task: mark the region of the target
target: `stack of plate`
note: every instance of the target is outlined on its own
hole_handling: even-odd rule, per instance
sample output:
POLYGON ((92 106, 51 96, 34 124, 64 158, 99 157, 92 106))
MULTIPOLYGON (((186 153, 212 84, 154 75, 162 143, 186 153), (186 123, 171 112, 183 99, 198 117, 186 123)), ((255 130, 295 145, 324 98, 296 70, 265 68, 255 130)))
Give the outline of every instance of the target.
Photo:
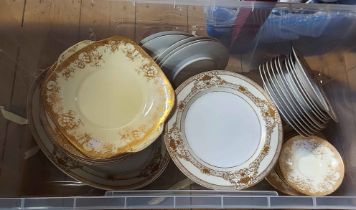
POLYGON ((225 69, 229 58, 229 52, 221 43, 214 39, 209 37, 204 37, 194 36, 185 32, 169 31, 161 32, 149 36, 140 41, 140 45, 148 52, 164 71, 167 76, 174 85, 177 86, 190 77, 204 71, 220 69, 225 69))
POLYGON ((286 141, 282 147, 281 155, 278 162, 279 162, 272 171, 266 178, 269 183, 278 190, 289 195, 304 195, 319 196, 328 195, 337 190, 343 181, 345 170, 344 164, 342 158, 336 148, 330 144, 327 140, 316 136, 304 137, 299 135, 293 137, 286 141))
POLYGON ((259 66, 259 70, 263 81, 264 87, 278 108, 285 121, 295 129, 300 135, 309 136, 317 133, 324 129, 330 118, 337 121, 336 115, 325 94, 320 86, 314 80, 310 74, 310 69, 301 55, 293 48, 292 53, 287 56, 279 56, 259 66))
POLYGON ((34 84, 29 95, 28 105, 30 125, 32 131, 38 144, 42 150, 53 163, 64 172, 76 179, 92 186, 105 189, 133 189, 147 185, 160 175, 167 165, 169 158, 160 138, 165 121, 173 107, 174 101, 174 92, 167 78, 154 61, 135 43, 128 39, 120 37, 113 37, 95 42, 86 40, 73 45, 60 55, 58 59, 34 84))

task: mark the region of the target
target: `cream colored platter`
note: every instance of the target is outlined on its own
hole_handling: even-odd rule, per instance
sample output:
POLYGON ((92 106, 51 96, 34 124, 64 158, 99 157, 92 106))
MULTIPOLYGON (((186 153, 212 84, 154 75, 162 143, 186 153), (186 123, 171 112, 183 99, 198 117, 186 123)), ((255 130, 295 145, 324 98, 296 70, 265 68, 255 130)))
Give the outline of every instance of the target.
POLYGON ((166 168, 170 160, 169 156, 164 145, 162 138, 159 137, 155 142, 143 150, 113 162, 94 163, 86 164, 68 155, 60 145, 56 144, 55 139, 48 133, 40 119, 41 113, 43 113, 40 96, 40 84, 43 82, 45 74, 43 73, 34 83, 28 95, 27 109, 28 111, 29 126, 36 142, 42 151, 52 163, 64 173, 73 178, 85 184, 98 188, 108 190, 124 190, 141 188, 151 183, 159 177, 166 168))
MULTIPOLYGON (((118 162, 118 161, 130 154, 120 155, 120 157, 115 157, 104 159, 93 159, 88 157, 84 155, 73 145, 69 141, 62 133, 57 127, 48 114, 42 107, 40 115, 41 122, 47 134, 53 141, 53 143, 57 145, 59 149, 76 160, 86 164, 102 164, 110 162, 118 162)), ((91 40, 84 40, 73 45, 64 51, 59 57, 56 63, 47 69, 46 74, 47 75, 51 74, 54 70, 56 66, 57 66, 68 58, 76 52, 85 47, 95 42, 91 40)), ((40 106, 43 107, 43 101, 40 106)))
POLYGON ((243 189, 255 185, 267 175, 277 161, 282 141, 282 127, 280 117, 274 105, 262 88, 246 77, 227 71, 217 70, 198 74, 192 77, 179 86, 176 91, 177 97, 176 111, 166 125, 164 140, 168 151, 173 161, 184 174, 197 183, 205 187, 213 189, 243 189))
POLYGON ((94 159, 105 159, 121 155, 121 154, 140 151, 156 140, 163 130, 163 125, 174 104, 174 92, 168 80, 162 71, 148 55, 135 43, 128 39, 120 37, 112 37, 88 45, 78 50, 58 64, 46 80, 42 92, 45 110, 53 121, 56 126, 69 141, 83 154, 94 159))

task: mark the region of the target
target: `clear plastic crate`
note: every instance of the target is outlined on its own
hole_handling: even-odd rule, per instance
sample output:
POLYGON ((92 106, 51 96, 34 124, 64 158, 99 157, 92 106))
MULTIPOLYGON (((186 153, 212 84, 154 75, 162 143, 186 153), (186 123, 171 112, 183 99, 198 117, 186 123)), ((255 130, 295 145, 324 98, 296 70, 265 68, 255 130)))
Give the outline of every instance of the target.
POLYGON ((339 117, 339 123, 330 125, 323 133, 340 152, 345 162, 346 172, 344 182, 337 192, 327 197, 284 196, 276 192, 267 182, 263 181, 250 189, 238 192, 212 191, 194 184, 182 190, 170 190, 171 186, 186 178, 171 161, 165 172, 155 182, 140 190, 126 191, 105 191, 92 188, 70 178, 59 170, 44 156, 35 143, 27 126, 15 124, 0 117, 0 198, 0 209, 65 209, 70 208, 85 209, 148 208, 224 208, 283 209, 287 208, 302 209, 356 209, 356 49, 356 6, 349 5, 309 4, 292 4, 253 2, 242 2, 234 0, 154 0, 150 1, 88 0, 18 0, 0 2, 0 105, 19 115, 26 116, 26 99, 29 88, 40 72, 53 63, 64 49, 81 40, 86 39, 98 40, 113 35, 122 35, 137 41, 153 33, 168 30, 178 30, 200 35, 211 35, 222 41, 230 50, 231 55, 227 70, 242 73, 259 82, 259 77, 256 70, 258 64, 276 55, 288 53, 292 44, 302 52, 312 69, 321 73, 320 78, 339 117))

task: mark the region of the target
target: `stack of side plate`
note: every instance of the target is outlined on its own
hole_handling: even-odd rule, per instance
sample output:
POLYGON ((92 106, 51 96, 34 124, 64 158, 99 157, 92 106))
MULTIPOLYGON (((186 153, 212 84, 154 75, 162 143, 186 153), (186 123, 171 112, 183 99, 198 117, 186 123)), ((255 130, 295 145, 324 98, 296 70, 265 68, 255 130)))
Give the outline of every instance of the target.
POLYGON ((140 42, 140 44, 152 57, 163 70, 172 83, 177 86, 187 79, 201 72, 218 69, 225 69, 228 62, 229 55, 228 51, 221 43, 214 39, 209 37, 204 37, 194 36, 185 32, 169 31, 165 31, 154 34, 147 37, 140 42))
POLYGON ((302 56, 294 49, 293 49, 291 54, 287 56, 279 56, 259 66, 259 70, 263 81, 264 87, 278 108, 285 121, 295 129, 300 135, 309 136, 317 133, 326 127, 326 125, 330 119, 337 121, 336 115, 325 94, 320 86, 313 79, 309 72, 309 68, 302 56))
POLYGON ((299 195, 322 196, 331 194, 339 188, 344 178, 345 168, 342 157, 335 147, 328 142, 327 140, 317 136, 304 137, 299 135, 296 135, 286 140, 282 147, 281 153, 278 163, 266 178, 266 179, 274 188, 283 193, 289 195, 299 195))

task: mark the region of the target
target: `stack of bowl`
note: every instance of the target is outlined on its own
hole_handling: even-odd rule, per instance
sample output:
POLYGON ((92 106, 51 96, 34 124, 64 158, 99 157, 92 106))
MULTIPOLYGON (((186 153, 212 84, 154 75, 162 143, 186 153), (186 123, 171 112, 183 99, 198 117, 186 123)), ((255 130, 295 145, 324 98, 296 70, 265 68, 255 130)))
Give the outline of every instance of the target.
POLYGON ((168 80, 158 65, 134 41, 121 37, 112 37, 98 41, 82 41, 70 47, 61 54, 56 62, 44 73, 38 79, 31 90, 28 101, 30 125, 37 142, 41 149, 54 164, 67 174, 80 181, 102 189, 134 189, 147 185, 159 176, 168 164, 169 158, 160 138, 166 120, 174 104, 174 91, 168 80))

